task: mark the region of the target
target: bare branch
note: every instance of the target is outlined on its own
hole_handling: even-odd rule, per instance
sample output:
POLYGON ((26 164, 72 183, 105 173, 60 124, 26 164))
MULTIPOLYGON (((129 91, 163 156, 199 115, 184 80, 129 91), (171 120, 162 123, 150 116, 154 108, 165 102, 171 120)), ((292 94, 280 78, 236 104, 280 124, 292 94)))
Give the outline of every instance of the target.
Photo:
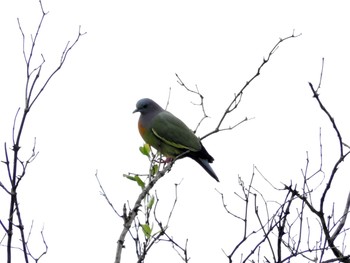
MULTIPOLYGON (((114 207, 112 203, 109 199, 99 179, 98 175, 98 171, 96 169, 95 176, 96 178, 100 188, 100 194, 105 198, 107 202, 111 207, 115 213, 116 214, 120 217, 124 217, 121 215, 120 215, 114 207)), ((123 212, 123 214, 126 214, 126 212, 123 212)), ((123 209, 123 210, 124 211, 126 208, 123 209)))
POLYGON ((127 216, 124 221, 124 227, 121 233, 117 243, 117 250, 115 259, 115 263, 120 263, 121 261, 121 255, 123 247, 124 247, 125 237, 129 230, 134 220, 138 213, 139 208, 141 207, 141 203, 142 201, 153 187, 158 180, 165 175, 165 173, 169 172, 173 164, 177 158, 174 159, 174 160, 165 166, 163 170, 158 171, 156 175, 152 178, 146 186, 145 186, 135 202, 134 206, 133 207, 129 212, 127 216))
MULTIPOLYGON (((234 95, 234 97, 227 107, 217 125, 215 129, 203 137, 204 138, 210 135, 218 132, 223 130, 222 128, 221 127, 226 116, 233 111, 238 107, 241 101, 243 94, 245 90, 251 83, 254 80, 259 76, 262 69, 266 63, 270 60, 272 56, 278 48, 281 43, 289 39, 298 37, 302 34, 295 35, 293 30, 293 33, 289 36, 284 38, 280 38, 279 40, 271 50, 268 55, 266 59, 264 57, 263 61, 258 68, 257 71, 253 77, 246 82, 238 93, 234 95)), ((233 129, 231 128, 225 128, 224 130, 228 130, 233 129)))
POLYGON ((196 133, 201 124, 205 119, 209 117, 206 113, 204 105, 204 97, 200 92, 197 85, 196 86, 196 90, 193 90, 187 87, 187 86, 182 80, 176 72, 175 75, 177 78, 177 80, 178 84, 185 88, 185 89, 191 93, 193 93, 199 96, 200 100, 200 103, 193 103, 192 101, 192 104, 196 105, 201 107, 203 113, 203 117, 201 119, 198 123, 195 129, 194 128, 194 133, 196 133))
MULTIPOLYGON (((319 85, 317 89, 314 89, 314 88, 311 82, 309 82, 309 85, 313 94, 313 96, 317 101, 319 105, 322 110, 328 117, 337 135, 339 141, 340 151, 340 158, 344 158, 343 144, 342 137, 338 128, 334 120, 334 119, 326 108, 321 101, 319 97, 318 91, 320 88, 322 78, 321 78, 320 81, 319 85)), ((322 77, 324 60, 322 60, 322 66, 321 77, 322 77)))
MULTIPOLYGON (((5 163, 7 169, 7 173, 9 178, 9 181, 12 182, 12 174, 10 166, 10 162, 9 160, 7 146, 6 141, 4 144, 4 149, 6 161, 1 161, 4 163, 5 163)), ((10 191, 6 191, 10 194, 11 194, 10 191)))
POLYGON ((220 192, 220 191, 215 188, 215 189, 221 196, 222 204, 226 212, 236 218, 240 220, 245 221, 245 219, 233 213, 227 208, 227 204, 225 203, 224 194, 220 192))
MULTIPOLYGON (((25 175, 28 165, 35 159, 38 154, 35 149, 36 141, 34 141, 34 145, 32 151, 32 155, 25 161, 21 161, 19 157, 20 143, 28 114, 31 108, 51 79, 60 69, 64 63, 70 50, 74 47, 80 38, 85 33, 81 33, 79 28, 79 33, 73 44, 67 44, 61 57, 59 65, 48 77, 39 91, 35 94, 38 81, 41 76, 40 74, 45 62, 44 56, 41 54, 42 61, 37 66, 33 66, 33 59, 36 53, 36 49, 38 38, 40 34, 44 19, 48 12, 45 13, 41 0, 39 0, 40 7, 42 14, 34 35, 31 35, 31 42, 29 45, 29 49, 26 48, 26 36, 19 19, 17 19, 19 30, 22 36, 22 51, 26 67, 26 81, 24 93, 25 97, 24 107, 22 115, 18 122, 19 124, 16 132, 17 121, 20 109, 20 107, 16 113, 12 129, 12 141, 13 145, 11 149, 13 152, 12 167, 10 167, 10 163, 5 142, 5 153, 6 159, 5 163, 10 182, 10 191, 1 184, 1 188, 10 194, 10 201, 8 217, 7 240, 7 262, 10 263, 12 258, 12 250, 13 228, 16 227, 19 229, 21 245, 24 256, 24 262, 29 263, 28 252, 26 248, 27 244, 18 201, 18 194, 17 189, 21 180, 25 175), (14 216, 17 217, 18 224, 14 225, 14 216), (20 168, 22 168, 22 173, 18 172, 20 168)), ((42 237, 47 251, 47 247, 42 231, 42 237)), ((36 263, 41 258, 42 254, 39 258, 35 259, 36 263)))
POLYGON ((169 89, 167 101, 165 108, 166 111, 168 107, 170 102, 171 92, 171 87, 169 87, 169 89))
POLYGON ((61 68, 63 65, 69 53, 72 49, 77 43, 80 39, 80 37, 86 34, 86 32, 81 33, 81 26, 79 26, 79 29, 78 34, 75 40, 71 45, 69 41, 68 41, 66 46, 62 53, 59 65, 57 67, 49 76, 42 86, 41 88, 32 101, 28 103, 29 105, 28 110, 31 108, 40 95, 44 90, 51 79, 61 68))
POLYGON ((333 243, 338 236, 342 229, 344 228, 347 217, 349 213, 350 203, 350 193, 349 191, 347 201, 345 206, 343 214, 340 220, 340 222, 338 226, 330 238, 332 243, 333 243))

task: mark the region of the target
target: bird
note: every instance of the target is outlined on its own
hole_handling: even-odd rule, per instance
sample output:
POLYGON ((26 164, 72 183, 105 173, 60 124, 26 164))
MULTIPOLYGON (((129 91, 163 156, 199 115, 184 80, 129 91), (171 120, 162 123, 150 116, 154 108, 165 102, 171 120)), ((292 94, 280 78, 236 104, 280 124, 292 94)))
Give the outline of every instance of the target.
POLYGON ((180 157, 178 158, 189 157, 195 161, 212 177, 219 183, 219 179, 209 163, 213 163, 214 159, 208 152, 203 145, 201 141, 185 123, 168 111, 164 109, 154 101, 148 98, 142 98, 136 104, 136 108, 133 113, 139 112, 140 114, 138 125, 139 132, 144 141, 168 158, 173 158, 180 157))

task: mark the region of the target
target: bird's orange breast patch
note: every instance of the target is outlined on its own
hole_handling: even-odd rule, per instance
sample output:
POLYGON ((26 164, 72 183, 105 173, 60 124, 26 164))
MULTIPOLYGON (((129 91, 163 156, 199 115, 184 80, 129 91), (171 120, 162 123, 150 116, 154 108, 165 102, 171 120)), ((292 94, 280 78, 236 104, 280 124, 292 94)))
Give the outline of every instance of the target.
POLYGON ((145 128, 141 123, 141 121, 139 121, 138 124, 138 128, 141 135, 143 135, 144 134, 146 129, 145 128))

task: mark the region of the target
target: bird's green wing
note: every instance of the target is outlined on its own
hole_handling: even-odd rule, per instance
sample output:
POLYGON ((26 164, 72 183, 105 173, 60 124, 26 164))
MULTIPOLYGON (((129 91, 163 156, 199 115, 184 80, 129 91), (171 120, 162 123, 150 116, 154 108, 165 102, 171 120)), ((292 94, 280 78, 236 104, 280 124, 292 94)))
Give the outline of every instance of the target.
POLYGON ((201 145, 198 137, 179 119, 169 112, 164 111, 155 116, 152 122, 151 129, 155 136, 168 145, 169 145, 178 149, 188 150, 197 152, 201 149, 201 145))

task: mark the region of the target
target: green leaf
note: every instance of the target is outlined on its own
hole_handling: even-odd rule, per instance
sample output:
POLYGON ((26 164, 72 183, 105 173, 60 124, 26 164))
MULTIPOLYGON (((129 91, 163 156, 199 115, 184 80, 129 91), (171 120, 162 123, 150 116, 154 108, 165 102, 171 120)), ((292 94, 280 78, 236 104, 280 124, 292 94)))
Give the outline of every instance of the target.
POLYGON ((145 185, 145 183, 141 180, 139 176, 135 175, 134 178, 138 185, 143 189, 144 189, 145 185))
POLYGON ((152 208, 155 200, 154 196, 153 195, 147 205, 147 208, 150 209, 152 208))
POLYGON ((159 165, 155 164, 154 164, 151 169, 151 174, 152 176, 156 174, 159 170, 159 165))
POLYGON ((147 238, 149 239, 151 236, 152 230, 148 224, 141 224, 142 229, 144 234, 146 237, 147 238))
POLYGON ((151 148, 150 148, 149 144, 145 143, 143 146, 139 147, 139 149, 142 154, 148 156, 146 157, 150 157, 151 148))
POLYGON ((145 184, 138 175, 132 176, 124 174, 124 178, 125 177, 130 180, 137 182, 138 186, 139 185, 143 190, 145 186, 145 184))
POLYGON ((130 180, 135 181, 136 181, 135 177, 133 176, 128 175, 124 174, 123 176, 130 180))

